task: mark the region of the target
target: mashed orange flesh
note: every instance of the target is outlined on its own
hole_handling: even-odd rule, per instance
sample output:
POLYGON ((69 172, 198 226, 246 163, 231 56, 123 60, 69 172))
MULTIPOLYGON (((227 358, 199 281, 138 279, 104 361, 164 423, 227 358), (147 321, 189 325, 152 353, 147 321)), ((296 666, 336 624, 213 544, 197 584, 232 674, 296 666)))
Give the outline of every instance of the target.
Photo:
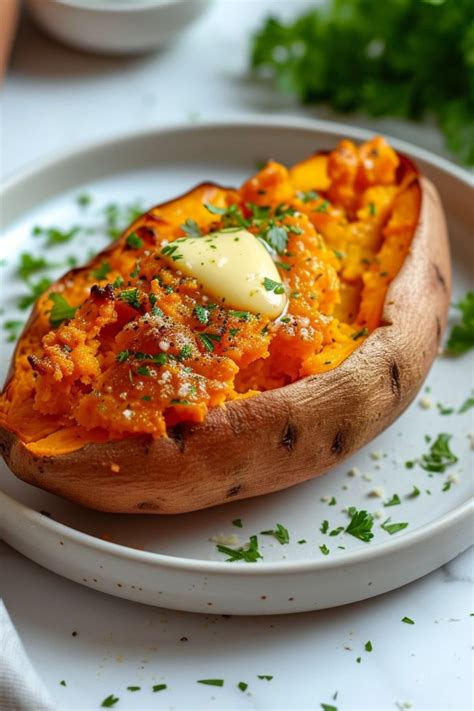
POLYGON ((315 155, 289 169, 271 160, 237 191, 205 183, 176 200, 151 209, 132 224, 117 242, 85 267, 69 273, 40 298, 34 314, 17 347, 12 375, 0 400, 0 421, 36 451, 68 451, 89 442, 146 434, 159 438, 178 423, 201 423, 209 409, 337 367, 380 323, 387 288, 402 266, 418 221, 421 195, 416 173, 407 160, 399 157, 383 138, 377 137, 359 146, 344 139, 332 153, 315 155), (258 314, 235 311, 207 296, 198 280, 182 274, 160 255, 162 249, 191 230, 204 235, 227 226, 240 225, 267 241, 288 296, 288 311, 274 323, 258 314), (51 292, 58 292, 76 311, 74 316, 51 329, 51 292), (107 277, 97 281, 97 274, 104 261, 108 267, 107 277), (279 228, 277 244, 267 237, 271 228, 279 228))

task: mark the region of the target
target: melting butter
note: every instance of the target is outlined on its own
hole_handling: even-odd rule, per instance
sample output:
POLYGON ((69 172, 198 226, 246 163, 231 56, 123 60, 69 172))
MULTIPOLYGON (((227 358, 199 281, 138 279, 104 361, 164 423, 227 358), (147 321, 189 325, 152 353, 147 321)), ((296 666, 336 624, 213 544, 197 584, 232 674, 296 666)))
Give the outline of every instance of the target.
POLYGON ((230 229, 216 232, 201 237, 181 238, 172 243, 160 254, 176 269, 187 275, 198 279, 204 291, 225 307, 246 311, 273 319, 278 318, 285 309, 287 298, 277 269, 268 251, 254 235, 245 229, 230 229))

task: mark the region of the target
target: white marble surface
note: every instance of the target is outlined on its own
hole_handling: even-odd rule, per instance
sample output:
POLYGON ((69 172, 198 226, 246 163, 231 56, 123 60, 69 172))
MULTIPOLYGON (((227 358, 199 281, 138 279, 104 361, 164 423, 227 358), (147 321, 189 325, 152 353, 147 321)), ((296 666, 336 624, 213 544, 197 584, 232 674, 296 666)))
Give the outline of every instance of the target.
MULTIPOLYGON (((43 570, 0 542, 0 591, 35 665, 60 709, 96 709, 109 693, 120 697, 116 709, 320 709, 322 703, 335 705, 340 711, 381 711, 411 707, 425 711, 468 711, 473 705, 472 671, 473 551, 468 551, 450 564, 414 584, 370 601, 328 611, 276 618, 223 618, 170 612, 129 603, 77 586, 43 570), (198 685, 197 678, 225 678, 224 689, 198 685), (152 685, 166 682, 168 690, 153 695, 152 685), (242 680, 250 685, 244 694, 236 686, 242 680), (258 680, 259 673, 273 675, 273 681, 258 680), (400 622, 405 615, 415 620, 414 626, 400 622), (370 639, 374 650, 366 653, 363 645, 370 639), (142 691, 128 692, 126 686, 140 686, 142 691)), ((27 22, 23 24, 1 100, 1 170, 4 177, 38 158, 91 139, 101 138, 116 132, 178 121, 189 121, 263 111, 296 113, 292 103, 250 82, 243 75, 248 34, 269 8, 286 15, 309 3, 260 0, 221 0, 185 37, 161 54, 131 59, 107 59, 80 54, 51 42, 27 22)), ((382 123, 358 119, 357 123, 377 127, 441 153, 442 140, 434 128, 389 121, 382 123)), ((329 116, 330 112, 318 110, 318 116, 329 116)))

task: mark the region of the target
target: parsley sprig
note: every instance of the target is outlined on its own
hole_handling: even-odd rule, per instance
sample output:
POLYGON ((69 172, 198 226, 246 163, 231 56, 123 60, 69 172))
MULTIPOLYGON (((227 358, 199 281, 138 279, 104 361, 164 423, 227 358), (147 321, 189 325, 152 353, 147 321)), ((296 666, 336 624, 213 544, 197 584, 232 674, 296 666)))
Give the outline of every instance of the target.
POLYGON ((255 563, 259 559, 263 559, 259 549, 257 536, 250 536, 249 542, 246 547, 242 547, 237 550, 221 544, 216 545, 218 551, 228 556, 225 562, 230 562, 241 561, 251 563, 255 563))
POLYGON ((461 312, 461 323, 454 325, 449 336, 446 348, 447 352, 451 354, 458 355, 462 354, 474 347, 474 292, 470 291, 454 306, 461 312))
POLYGON ((373 522, 373 516, 364 510, 358 510, 353 507, 351 507, 348 512, 351 517, 351 521, 346 528, 345 532, 365 542, 369 542, 375 536, 372 532, 373 522))

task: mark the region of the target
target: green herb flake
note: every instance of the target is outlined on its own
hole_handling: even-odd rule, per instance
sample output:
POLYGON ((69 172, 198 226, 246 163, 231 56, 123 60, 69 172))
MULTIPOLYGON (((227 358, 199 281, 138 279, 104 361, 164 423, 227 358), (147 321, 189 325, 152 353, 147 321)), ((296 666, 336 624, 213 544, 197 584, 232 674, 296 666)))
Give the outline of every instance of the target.
POLYGON ((321 523, 320 529, 321 533, 326 534, 329 528, 329 524, 328 520, 323 520, 322 525, 321 523))
POLYGON ((194 237, 194 238, 202 236, 202 233, 196 221, 192 219, 188 218, 184 223, 180 225, 181 230, 185 233, 187 237, 194 237))
POLYGON ((404 616, 401 621, 407 624, 413 625, 416 623, 412 619, 406 616, 404 616))
POLYGON ((30 293, 20 297, 17 303, 19 309, 24 310, 28 309, 51 285, 52 283, 50 279, 45 277, 34 283, 28 282, 28 286, 30 290, 30 293))
POLYGON ((303 203, 307 203, 315 200, 319 198, 319 196, 317 192, 313 191, 309 190, 311 191, 301 191, 297 193, 297 198, 303 202, 303 203))
POLYGON ((469 410, 470 408, 474 407, 474 396, 469 396, 471 397, 467 398, 458 411, 458 414, 463 414, 469 410))
POLYGON ((336 707, 333 705, 329 704, 321 703, 321 707, 322 711, 338 711, 337 707, 336 707))
POLYGON ((122 363, 126 361, 130 357, 131 353, 129 350, 122 350, 116 354, 116 360, 118 363, 122 363))
POLYGON ((377 207, 375 203, 371 202, 368 204, 368 208, 370 216, 374 216, 377 215, 377 207))
POLYGON ((441 404, 442 403, 437 403, 437 407, 440 415, 446 416, 449 415, 453 414, 455 410, 451 407, 446 407, 441 404))
POLYGON ((368 327, 364 327, 352 335, 352 340, 357 340, 363 337, 366 337, 369 333, 368 327))
POLYGON ((388 501, 384 503, 384 507, 388 507, 398 505, 402 504, 401 503, 401 501, 398 495, 399 494, 394 494, 388 501))
POLYGON ((194 309, 194 315, 199 322, 203 325, 207 325, 209 321, 209 313, 208 309, 203 306, 198 304, 194 309))
POLYGON ((92 270, 91 271, 91 276, 99 281, 105 280, 111 270, 111 265, 107 262, 102 262, 99 266, 92 270))
POLYGON ((89 206, 92 202, 92 197, 90 194, 86 193, 82 193, 77 196, 76 201, 79 206, 83 208, 85 208, 89 206))
POLYGON ((153 686, 152 689, 153 692, 156 693, 164 690, 168 688, 167 685, 168 684, 161 683, 163 684, 158 684, 153 686))
POLYGON ((283 294, 285 290, 283 285, 281 282, 277 282, 267 277, 265 277, 263 281, 263 285, 266 291, 270 291, 276 294, 283 294))
POLYGON ((191 345, 187 344, 185 344, 180 350, 178 357, 178 360, 182 361, 191 358, 193 354, 193 350, 191 345))
POLYGON ((143 241, 136 233, 137 232, 133 232, 127 236, 126 243, 128 246, 134 249, 140 249, 144 246, 144 242, 143 241))
POLYGON ((119 701, 120 699, 112 694, 111 694, 102 701, 101 706, 101 707, 106 708, 111 708, 116 705, 119 701))
POLYGON ((220 343, 222 336, 217 334, 211 333, 198 333, 197 335, 207 351, 211 352, 214 351, 215 343, 220 343))
POLYGON ((248 684, 242 681, 240 682, 239 682, 237 686, 243 692, 245 692, 247 690, 248 686, 248 684))
POLYGON ((61 294, 54 292, 50 294, 49 298, 53 305, 49 315, 49 320, 52 327, 54 329, 58 328, 64 321, 67 321, 73 318, 76 312, 78 307, 72 307, 61 294))
POLYGON ((35 257, 28 253, 22 253, 20 256, 20 261, 17 269, 17 273, 23 280, 27 281, 32 274, 52 268, 57 265, 52 264, 42 257, 35 257))
MULTIPOLYGON (((263 236, 265 240, 278 254, 283 254, 287 246, 288 242, 288 234, 284 227, 277 226, 273 226, 265 232, 263 236)), ((277 293, 282 293, 280 292, 274 292, 277 293)))
POLYGON ((445 481, 442 488, 442 492, 446 492, 446 491, 450 490, 450 489, 452 485, 452 481, 448 480, 446 481, 445 481))
POLYGON ((288 530, 281 524, 277 522, 276 528, 271 530, 261 531, 261 535, 273 536, 281 545, 290 543, 290 538, 288 530))
POLYGON ((242 519, 238 518, 239 519, 235 519, 232 521, 232 525, 236 526, 234 527, 242 528, 243 526, 242 519))
POLYGON ((320 550, 323 554, 323 555, 327 555, 330 553, 330 549, 328 548, 326 544, 323 544, 319 546, 320 550))
POLYGON ((336 498, 333 495, 328 503, 328 506, 333 506, 337 504, 336 498))
POLYGON ((136 310, 140 310, 141 306, 139 291, 137 288, 130 288, 123 291, 119 293, 118 298, 122 301, 126 303, 136 310))
POLYGON ((61 680, 60 683, 61 686, 66 687, 67 685, 65 680, 61 680))
POLYGON ((210 686, 223 687, 224 685, 224 680, 222 679, 201 679, 203 680, 198 680, 197 683, 210 686))
POLYGON ((306 539, 301 539, 296 542, 301 545, 303 544, 306 544, 307 543, 306 539))
POLYGON ((269 681, 273 680, 274 677, 271 675, 257 675, 258 677, 258 679, 263 680, 269 681))
POLYGON ((461 355, 474 347, 474 292, 470 291, 454 306, 461 312, 461 323, 453 326, 449 336, 446 348, 447 352, 454 355, 461 355))
POLYGON ((255 535, 250 537, 249 542, 246 547, 235 549, 219 544, 216 547, 219 552, 228 556, 225 562, 230 562, 241 561, 251 563, 255 563, 258 559, 262 559, 262 556, 259 551, 258 543, 258 539, 255 535))
POLYGON ((150 376, 151 373, 149 368, 147 367, 149 366, 140 366, 136 371, 138 375, 149 376, 150 376))
POLYGON ((457 456, 452 452, 449 445, 452 435, 445 433, 440 433, 431 446, 429 454, 424 454, 419 462, 420 466, 426 471, 440 473, 444 473, 448 467, 456 463, 458 460, 457 456))
POLYGON ((372 532, 373 524, 373 516, 364 510, 358 511, 352 507, 349 511, 352 518, 345 530, 347 533, 365 542, 369 542, 375 536, 372 532))
POLYGON ((341 526, 330 531, 329 536, 334 537, 338 535, 343 531, 344 531, 344 528, 345 527, 341 526))
POLYGON ((19 336, 22 329, 24 325, 24 322, 19 320, 9 320, 3 323, 3 328, 7 333, 7 342, 15 342, 19 336))
POLYGON ((370 640, 366 642, 364 646, 365 650, 365 651, 370 652, 374 651, 373 650, 373 646, 370 640))
POLYGON ((131 692, 136 692, 141 690, 141 687, 139 686, 129 686, 128 685, 127 690, 131 692))
POLYGON ((313 211, 313 212, 320 213, 327 213, 330 204, 328 200, 323 200, 313 211))
POLYGON ((380 527, 392 536, 398 532, 407 528, 409 524, 407 522, 395 523, 390 523, 390 519, 389 517, 380 527))
POLYGON ((419 496, 420 495, 420 491, 418 487, 414 485, 413 484, 413 488, 409 495, 408 494, 409 498, 415 498, 419 496))

